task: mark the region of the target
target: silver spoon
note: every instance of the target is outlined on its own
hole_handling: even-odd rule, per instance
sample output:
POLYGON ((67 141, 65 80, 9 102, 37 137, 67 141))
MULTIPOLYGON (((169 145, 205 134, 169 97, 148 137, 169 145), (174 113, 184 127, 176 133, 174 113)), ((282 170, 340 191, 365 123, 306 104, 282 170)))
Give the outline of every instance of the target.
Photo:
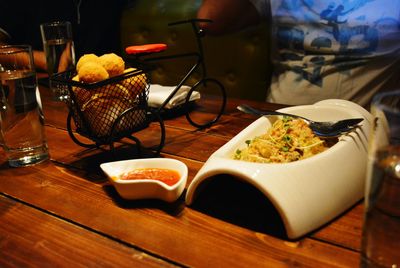
POLYGON ((362 120, 363 122, 363 118, 355 118, 336 121, 330 122, 316 122, 301 116, 280 112, 276 111, 266 110, 259 110, 245 104, 242 104, 238 106, 237 105, 237 109, 245 113, 250 114, 261 116, 268 115, 276 115, 289 116, 295 118, 299 118, 305 121, 316 135, 327 138, 332 137, 336 137, 343 134, 351 131, 355 129, 362 120))

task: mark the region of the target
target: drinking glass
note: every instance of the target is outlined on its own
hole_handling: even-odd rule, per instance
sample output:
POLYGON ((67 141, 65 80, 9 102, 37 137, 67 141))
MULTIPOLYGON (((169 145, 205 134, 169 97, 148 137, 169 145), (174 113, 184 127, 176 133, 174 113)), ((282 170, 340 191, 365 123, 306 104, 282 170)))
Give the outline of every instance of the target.
MULTIPOLYGON (((56 21, 41 24, 40 27, 44 51, 46 56, 47 72, 50 79, 53 74, 73 69, 75 65, 75 54, 71 23, 67 21, 56 21)), ((51 84, 51 78, 49 81, 49 85, 53 92, 55 99, 62 99, 64 94, 61 90, 51 84)))
POLYGON ((361 267, 400 267, 400 90, 389 92, 376 95, 372 101, 371 112, 374 117, 374 122, 371 140, 369 146, 368 168, 367 177, 365 201, 365 210, 363 232, 362 238, 361 267))
POLYGON ((8 159, 9 165, 15 167, 30 165, 41 162, 49 158, 48 149, 45 133, 44 124, 44 119, 33 60, 33 56, 31 47, 27 45, 17 45, 13 46, 0 46, 0 131, 0 142, 8 159))

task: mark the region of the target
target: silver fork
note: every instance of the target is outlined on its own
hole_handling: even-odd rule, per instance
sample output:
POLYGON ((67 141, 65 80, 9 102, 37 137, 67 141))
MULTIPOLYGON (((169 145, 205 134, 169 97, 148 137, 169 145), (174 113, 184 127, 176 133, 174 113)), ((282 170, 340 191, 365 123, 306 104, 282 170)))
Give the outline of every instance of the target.
POLYGON ((274 115, 289 116, 295 118, 299 118, 305 121, 316 135, 324 138, 337 137, 343 134, 351 131, 358 127, 358 125, 364 118, 355 118, 336 121, 322 122, 317 122, 306 118, 301 116, 270 110, 259 110, 245 104, 240 104, 242 105, 237 106, 237 109, 245 113, 250 114, 261 116, 270 115, 274 115))

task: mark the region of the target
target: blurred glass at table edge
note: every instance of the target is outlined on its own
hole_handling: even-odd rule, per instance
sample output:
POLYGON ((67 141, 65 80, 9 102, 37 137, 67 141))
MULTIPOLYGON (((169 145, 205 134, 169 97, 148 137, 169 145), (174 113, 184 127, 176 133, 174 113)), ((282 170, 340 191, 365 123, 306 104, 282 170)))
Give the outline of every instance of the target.
MULTIPOLYGON (((41 23, 40 28, 42 39, 43 47, 46 59, 47 71, 49 78, 54 74, 72 69, 74 69, 76 62, 74 45, 72 31, 72 24, 68 21, 54 21, 54 22, 41 23)), ((66 92, 62 92, 51 84, 51 80, 49 80, 49 87, 53 90, 54 100, 61 100, 66 92)))
POLYGON ((400 90, 390 92, 382 93, 375 96, 371 106, 371 112, 374 117, 374 127, 369 146, 368 168, 366 186, 364 221, 361 250, 361 267, 400 267, 400 90))
POLYGON ((40 96, 37 83, 36 73, 34 68, 32 50, 29 45, 6 45, 0 47, 0 109, 0 125, 1 129, 0 138, 0 143, 4 150, 8 160, 9 165, 15 167, 25 166, 39 163, 49 158, 48 148, 47 143, 44 126, 44 116, 42 110, 40 96))

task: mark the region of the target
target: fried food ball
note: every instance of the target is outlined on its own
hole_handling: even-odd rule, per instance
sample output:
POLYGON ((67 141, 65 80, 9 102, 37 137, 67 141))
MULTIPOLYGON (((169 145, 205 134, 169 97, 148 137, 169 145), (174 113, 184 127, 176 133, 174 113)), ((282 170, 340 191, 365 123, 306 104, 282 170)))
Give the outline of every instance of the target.
POLYGON ((80 67, 86 63, 89 62, 99 62, 99 57, 97 55, 93 54, 84 54, 84 55, 80 57, 78 61, 76 66, 76 70, 79 71, 80 67))
MULTIPOLYGON (((140 74, 124 79, 121 83, 125 88, 127 88, 130 93, 131 97, 134 98, 147 88, 147 78, 144 72, 140 74)), ((136 68, 129 68, 125 70, 124 69, 124 73, 128 73, 136 70, 136 68)))
MULTIPOLYGON (((80 81, 79 76, 80 75, 76 75, 71 79, 74 81, 79 82, 80 81)), ((72 89, 76 94, 78 92, 80 88, 78 87, 73 86, 72 89)))
POLYGON ((82 111, 88 122, 92 133, 93 134, 98 137, 109 137, 114 126, 115 127, 114 131, 118 133, 129 130, 131 130, 140 123, 145 122, 146 117, 146 113, 144 109, 137 110, 133 110, 127 113, 120 119, 116 125, 114 125, 115 122, 122 113, 132 107, 131 103, 125 99, 116 99, 98 95, 94 95, 91 99, 85 106, 82 111))
POLYGON ((92 83, 104 80, 109 78, 109 75, 105 68, 100 64, 95 62, 87 62, 81 66, 78 72, 79 77, 80 81, 82 81, 86 83, 92 83))
MULTIPOLYGON (((77 102, 79 107, 81 107, 89 100, 91 96, 91 92, 89 91, 84 88, 77 86, 73 86, 72 89, 75 95, 75 99, 77 102)), ((80 80, 79 75, 75 75, 72 79, 74 81, 79 82, 80 80)))
POLYGON ((111 126, 118 116, 124 109, 115 100, 102 97, 96 95, 91 98, 90 101, 86 103, 82 109, 83 114, 86 118, 92 133, 96 136, 101 137, 105 136, 109 136, 111 132, 111 126))
POLYGON ((110 77, 116 76, 122 74, 124 71, 125 67, 125 63, 123 59, 119 56, 113 53, 108 53, 110 54, 105 54, 99 57, 99 60, 101 64, 106 70, 109 74, 110 77))
POLYGON ((115 98, 128 99, 128 101, 131 97, 131 95, 127 88, 126 88, 122 85, 118 83, 119 84, 113 84, 104 86, 99 88, 93 89, 91 91, 93 97, 104 97, 115 98))

